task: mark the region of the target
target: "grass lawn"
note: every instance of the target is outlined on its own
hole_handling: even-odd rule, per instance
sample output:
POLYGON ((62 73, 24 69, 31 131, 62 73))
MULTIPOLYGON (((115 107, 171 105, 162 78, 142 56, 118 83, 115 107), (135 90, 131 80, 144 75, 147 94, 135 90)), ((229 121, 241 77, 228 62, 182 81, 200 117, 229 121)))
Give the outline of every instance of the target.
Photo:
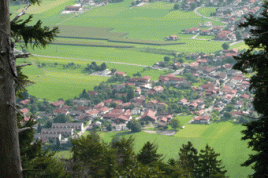
MULTIPOLYGON (((241 140, 241 130, 246 129, 241 125, 235 125, 229 122, 225 122, 223 123, 213 123, 210 125, 193 125, 189 124, 183 129, 182 129, 173 136, 166 136, 141 132, 137 133, 125 132, 114 132, 104 133, 101 136, 105 142, 110 142, 115 135, 120 136, 127 137, 131 136, 131 135, 135 137, 134 150, 137 153, 147 141, 155 142, 158 146, 158 152, 164 154, 165 158, 164 160, 166 161, 170 158, 177 158, 178 152, 182 145, 187 143, 189 141, 193 142, 194 147, 200 151, 200 149, 204 149, 207 143, 214 149, 216 153, 220 153, 220 159, 222 159, 223 164, 228 172, 226 174, 232 178, 242 177, 246 177, 253 172, 251 168, 244 168, 239 165, 244 162, 248 158, 248 154, 253 153, 247 147, 247 143, 241 140)), ((191 116, 179 116, 183 120, 188 122, 191 116)), ((68 156, 68 154, 64 152, 63 153, 68 156)), ((60 151, 57 155, 60 155, 60 151)))
POLYGON ((205 39, 210 40, 216 37, 212 36, 207 36, 203 35, 199 35, 195 38, 198 39, 205 39))

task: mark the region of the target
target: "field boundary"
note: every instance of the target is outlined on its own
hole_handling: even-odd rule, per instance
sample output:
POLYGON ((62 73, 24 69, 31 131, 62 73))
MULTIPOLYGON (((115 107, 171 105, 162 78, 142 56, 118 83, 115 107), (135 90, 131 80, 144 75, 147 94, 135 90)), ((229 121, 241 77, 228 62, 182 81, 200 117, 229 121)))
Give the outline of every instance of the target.
POLYGON ((103 45, 89 44, 82 44, 68 43, 51 43, 54 45, 63 45, 78 46, 84 46, 99 47, 103 47, 118 48, 135 48, 135 46, 118 46, 114 45, 116 46, 112 45, 103 45))

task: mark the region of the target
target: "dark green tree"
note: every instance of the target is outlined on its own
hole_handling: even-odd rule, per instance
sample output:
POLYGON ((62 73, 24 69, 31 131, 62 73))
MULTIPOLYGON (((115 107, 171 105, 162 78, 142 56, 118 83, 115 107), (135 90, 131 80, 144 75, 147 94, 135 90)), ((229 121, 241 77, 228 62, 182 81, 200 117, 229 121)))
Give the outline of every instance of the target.
POLYGON ((133 132, 140 132, 141 130, 141 125, 139 121, 137 120, 132 120, 127 123, 127 128, 131 130, 133 132))
POLYGON ((195 177, 196 175, 196 170, 197 172, 199 158, 197 149, 193 147, 192 143, 189 140, 188 142, 185 146, 183 143, 182 148, 180 148, 179 157, 179 163, 182 168, 189 174, 190 174, 195 177))
POLYGON ((163 155, 162 154, 158 154, 157 152, 158 146, 153 143, 150 143, 149 141, 147 142, 146 142, 142 149, 140 151, 137 155, 137 160, 143 164, 143 165, 147 165, 152 163, 155 162, 163 160, 161 159, 163 155))
POLYGON ((223 43, 222 46, 223 49, 226 50, 229 48, 229 44, 225 43, 223 43))
POLYGON ((129 101, 135 97, 135 93, 133 88, 130 87, 127 92, 127 101, 129 101))
POLYGON ((119 171, 123 172, 124 171, 126 167, 131 167, 131 166, 135 161, 135 155, 133 149, 134 143, 134 139, 132 136, 127 139, 122 137, 114 137, 111 143, 112 149, 113 147, 116 151, 116 161, 119 168, 119 171))
POLYGON ((268 142, 267 144, 268 136, 267 128, 268 124, 268 105, 267 101, 268 95, 268 62, 267 58, 268 52, 267 48, 268 44, 268 30, 267 26, 268 18, 267 12, 268 6, 268 2, 264 0, 263 8, 263 12, 261 13, 262 17, 255 17, 252 15, 246 16, 246 22, 238 24, 238 28, 246 28, 250 26, 255 27, 255 30, 254 28, 250 30, 252 37, 244 40, 249 49, 245 52, 234 58, 237 62, 233 67, 233 69, 239 70, 246 74, 251 69, 254 74, 250 80, 250 90, 254 93, 254 97, 253 104, 254 108, 260 115, 259 119, 254 119, 249 123, 243 125, 246 126, 246 129, 242 131, 243 136, 242 139, 248 141, 248 146, 254 150, 254 154, 249 155, 249 158, 241 166, 248 166, 252 165, 254 172, 252 176, 253 178, 262 177, 268 177, 268 161, 267 163, 268 155, 267 153, 268 149, 268 142), (254 52, 257 48, 261 51, 254 52))
POLYGON ((27 91, 23 91, 25 92, 22 92, 22 96, 24 100, 29 98, 29 95, 27 91))
POLYGON ((180 4, 175 4, 173 8, 174 10, 178 10, 180 6, 178 5, 180 4))
POLYGON ((170 60, 170 57, 166 56, 165 55, 164 60, 167 64, 170 60))
POLYGON ((175 130, 180 127, 180 121, 177 119, 172 119, 171 124, 172 128, 175 130))
POLYGON ((231 119, 232 118, 232 114, 229 112, 225 112, 221 118, 222 121, 227 121, 231 119))
POLYGON ((54 118, 53 119, 53 123, 66 123, 68 121, 68 117, 64 114, 60 114, 58 115, 54 118))
POLYGON ((199 156, 198 166, 198 170, 196 172, 198 177, 207 177, 207 178, 219 176, 224 177, 224 176, 227 171, 221 169, 224 169, 224 166, 220 166, 222 165, 222 161, 221 160, 217 160, 217 157, 221 155, 217 153, 215 153, 214 149, 208 146, 208 143, 205 148, 205 150, 201 150, 199 156))
POLYGON ((44 128, 51 128, 52 127, 52 123, 49 119, 44 126, 44 128))
POLYGON ((112 126, 113 125, 109 124, 108 125, 106 128, 107 131, 112 131, 112 126))
POLYGON ((107 67, 106 63, 102 63, 100 67, 102 69, 100 70, 105 70, 107 67))

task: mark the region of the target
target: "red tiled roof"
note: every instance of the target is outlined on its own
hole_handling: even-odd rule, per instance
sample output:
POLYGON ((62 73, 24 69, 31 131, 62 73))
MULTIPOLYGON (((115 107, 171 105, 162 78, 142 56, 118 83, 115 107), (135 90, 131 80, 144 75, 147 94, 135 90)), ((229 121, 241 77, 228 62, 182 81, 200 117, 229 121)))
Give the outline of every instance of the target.
POLYGON ((245 85, 249 85, 251 84, 247 81, 242 81, 242 84, 245 85))
POLYGON ((119 116, 114 119, 117 119, 126 121, 130 120, 125 116, 123 115, 119 115, 119 116))
POLYGON ((117 100, 113 102, 117 104, 119 105, 123 103, 123 101, 121 100, 117 100))
POLYGON ((196 68, 200 65, 199 64, 198 62, 194 62, 188 65, 191 67, 196 68))
POLYGON ((99 109, 100 111, 105 112, 109 110, 109 108, 107 107, 103 107, 99 109))
POLYGON ((140 119, 141 119, 147 116, 155 120, 157 119, 155 116, 155 112, 151 110, 146 111, 143 115, 142 115, 140 119))
POLYGON ((124 72, 117 71, 113 73, 115 74, 114 75, 118 74, 118 75, 122 76, 126 76, 126 73, 124 72))
POLYGON ((147 103, 152 103, 155 104, 159 102, 156 100, 152 100, 147 103))
POLYGON ((123 103, 122 106, 125 107, 131 105, 131 102, 126 102, 128 103, 123 103))
POLYGON ((206 121, 210 120, 210 116, 199 116, 193 119, 196 121, 201 120, 208 120, 206 121))
POLYGON ((156 86, 152 88, 154 89, 152 90, 159 91, 163 91, 165 89, 161 86, 156 86))
POLYGON ((207 83, 209 84, 203 84, 199 86, 204 89, 213 88, 215 87, 215 85, 211 83, 207 83))
POLYGON ((105 118, 116 118, 122 114, 120 113, 113 113, 109 112, 111 113, 107 113, 102 116, 105 118))
POLYGON ((246 94, 242 94, 244 95, 241 95, 241 97, 248 99, 249 97, 250 96, 246 94))
POLYGON ((165 117, 161 117, 159 120, 159 122, 163 121, 161 122, 167 122, 168 119, 165 117))
POLYGON ((239 80, 243 80, 243 77, 234 77, 236 76, 232 77, 231 79, 241 81, 239 80))
POLYGON ((20 110, 21 112, 25 114, 29 112, 30 111, 26 108, 24 108, 20 110))
POLYGON ((209 33, 211 31, 207 30, 201 30, 201 33, 209 33))
POLYGON ((88 91, 88 93, 92 96, 94 96, 98 94, 96 91, 88 91))
POLYGON ((98 109, 104 106, 104 103, 102 102, 94 106, 94 109, 98 109))
POLYGON ((59 106, 64 104, 65 102, 61 100, 58 101, 53 103, 54 106, 59 106))
POLYGON ((184 98, 180 100, 180 102, 185 103, 187 102, 187 99, 184 98))
POLYGON ((111 99, 107 99, 109 100, 103 100, 103 102, 109 104, 113 102, 113 100, 111 99))
POLYGON ((94 109, 93 110, 88 112, 89 116, 90 115, 98 114, 100 112, 98 110, 94 109))
POLYGON ((215 26, 211 28, 215 29, 222 29, 224 27, 215 26))
POLYGON ((123 113, 123 109, 112 109, 110 113, 123 113))
POLYGON ((82 111, 90 110, 92 108, 88 106, 78 106, 77 110, 82 111))
POLYGON ((30 103, 30 100, 28 99, 26 99, 20 102, 20 103, 24 105, 30 103))
POLYGON ((145 93, 149 94, 154 94, 156 92, 154 91, 150 90, 145 93))

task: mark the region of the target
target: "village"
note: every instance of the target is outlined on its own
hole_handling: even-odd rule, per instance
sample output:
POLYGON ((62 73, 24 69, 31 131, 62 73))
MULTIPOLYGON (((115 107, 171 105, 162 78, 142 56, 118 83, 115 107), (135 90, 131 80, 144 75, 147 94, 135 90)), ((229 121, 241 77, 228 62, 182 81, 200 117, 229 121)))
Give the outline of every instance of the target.
MULTIPOLYGON (((177 60, 184 55, 178 53, 174 55, 176 60, 170 60, 160 61, 150 67, 150 70, 167 70, 172 71, 165 75, 159 76, 158 81, 151 81, 151 76, 135 77, 130 78, 124 72, 116 71, 111 72, 107 69, 90 74, 110 77, 115 81, 106 86, 111 90, 114 96, 109 98, 107 92, 105 99, 100 100, 105 92, 100 94, 97 90, 84 92, 83 96, 87 95, 89 97, 80 97, 66 102, 62 100, 52 103, 48 103, 50 107, 54 109, 49 112, 39 111, 34 119, 39 120, 46 118, 52 120, 60 115, 71 118, 69 122, 57 123, 52 122, 50 128, 42 128, 39 132, 35 134, 35 139, 42 139, 44 143, 57 138, 63 143, 67 141, 69 136, 81 135, 87 130, 98 128, 104 131, 114 131, 131 130, 127 126, 128 122, 137 119, 143 128, 156 128, 160 130, 167 130, 173 118, 179 115, 192 115, 195 117, 187 124, 209 124, 226 118, 231 119, 235 122, 241 122, 237 119, 245 115, 251 115, 256 114, 252 104, 253 98, 250 94, 249 89, 249 79, 239 72, 232 69, 234 62, 233 56, 239 55, 240 52, 235 48, 230 50, 224 49, 217 54, 193 53, 183 56, 187 59, 193 60, 188 64, 184 64, 182 60, 177 60), (181 96, 173 99, 167 99, 176 95, 176 94, 181 96), (133 94, 128 93, 133 90, 133 94)), ((236 28, 237 24, 245 22, 243 15, 253 14, 260 17, 260 6, 262 2, 256 2, 251 0, 243 4, 244 7, 237 5, 242 2, 238 0, 228 5, 225 0, 213 15, 213 12, 209 18, 218 17, 228 26, 214 26, 211 21, 199 24, 199 27, 194 27, 179 32, 186 34, 195 34, 195 36, 215 36, 212 40, 231 41, 233 42, 249 38, 249 30, 255 27, 243 28, 237 35, 236 28), (207 30, 200 30, 201 27, 211 27, 207 30)), ((21 123, 28 121, 31 113, 28 106, 31 101, 28 98, 20 102, 24 119, 21 123)), ((185 5, 180 7, 187 9, 196 3, 203 3, 203 6, 218 6, 220 1, 212 0, 209 3, 192 0, 186 0, 185 5)), ((90 4, 96 6, 93 1, 88 1, 77 5, 65 7, 65 11, 82 11, 83 3, 90 4)), ((165 40, 176 40, 181 39, 176 35, 171 35, 165 40)), ((36 123, 35 129, 38 130, 36 123)))
MULTIPOLYGON (((103 131, 107 131, 107 124, 111 124, 111 130, 117 131, 128 130, 127 123, 132 120, 138 120, 144 128, 152 127, 162 130, 166 130, 175 116, 180 115, 192 115, 195 117, 187 124, 210 124, 216 120, 213 115, 214 112, 218 112, 222 118, 227 117, 225 113, 231 114, 231 118, 236 116, 235 122, 240 117, 244 115, 251 115, 255 113, 252 103, 253 99, 248 90, 249 86, 249 79, 239 72, 232 69, 232 65, 224 62, 229 59, 239 54, 238 49, 234 48, 230 50, 222 50, 219 55, 215 56, 215 54, 195 53, 187 55, 186 58, 193 59, 192 63, 186 64, 170 61, 168 63, 160 61, 153 66, 161 70, 161 68, 168 68, 174 72, 163 76, 159 76, 159 81, 151 81, 151 76, 135 77, 129 78, 124 72, 116 71, 112 74, 114 78, 119 78, 126 82, 117 82, 111 85, 111 89, 117 99, 110 98, 100 101, 98 97, 98 91, 86 91, 90 98, 97 98, 98 103, 93 105, 91 100, 85 99, 83 97, 71 100, 68 104, 61 100, 49 104, 53 109, 52 113, 38 112, 35 120, 46 118, 52 119, 60 115, 71 117, 74 122, 58 123, 52 123, 51 128, 42 128, 41 132, 35 134, 35 139, 39 138, 46 142, 50 139, 55 140, 57 137, 63 144, 67 141, 69 136, 74 136, 76 132, 80 136, 87 130, 91 130, 97 127, 103 131), (164 98, 165 90, 174 91, 186 91, 191 93, 169 103, 158 101, 155 97, 164 98), (196 80, 207 81, 202 84, 193 86, 192 79, 184 76, 191 76, 196 80), (126 101, 129 94, 129 90, 125 90, 127 87, 133 89, 134 95, 126 101), (174 109, 171 103, 176 103, 177 108, 174 109), (223 61, 222 65, 216 65, 223 61)), ((24 121, 29 121, 30 112, 27 108, 31 100, 27 99, 18 103, 24 108, 20 110, 24 115, 24 121)), ((37 124, 34 128, 37 129, 37 124)))

